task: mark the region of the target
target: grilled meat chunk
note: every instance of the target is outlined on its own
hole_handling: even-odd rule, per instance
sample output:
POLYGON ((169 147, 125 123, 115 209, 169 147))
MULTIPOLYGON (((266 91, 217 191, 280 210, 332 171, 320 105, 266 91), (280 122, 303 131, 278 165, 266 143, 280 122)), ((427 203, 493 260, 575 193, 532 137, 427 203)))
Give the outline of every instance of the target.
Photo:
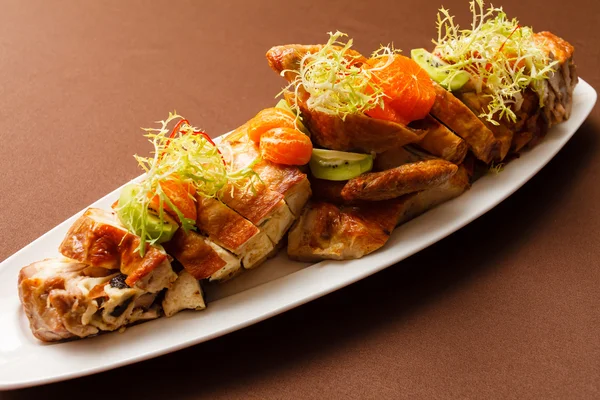
POLYGON ((550 76, 548 80, 543 82, 544 88, 542 100, 544 116, 551 126, 564 121, 570 117, 572 107, 573 93, 575 87, 578 81, 578 76, 573 60, 574 47, 566 41, 549 32, 541 32, 534 35, 534 39, 541 49, 546 50, 552 60, 558 61, 558 65, 550 76))
MULTIPOLYGON (((284 199, 290 210, 294 215, 298 215, 310 196, 311 194, 310 184, 305 173, 301 172, 299 167, 276 164, 264 159, 252 164, 252 169, 257 173, 263 183, 270 189, 283 195, 284 199)), ((234 169, 239 169, 244 168, 251 164, 261 156, 257 145, 249 139, 247 134, 249 124, 246 123, 227 136, 221 143, 221 151, 234 169)))
POLYGON ((166 291, 162 304, 165 316, 169 317, 185 309, 202 310, 206 308, 202 289, 198 280, 191 275, 186 270, 182 270, 178 275, 177 279, 171 288, 166 291))
MULTIPOLYGON (((298 71, 300 67, 300 62, 305 55, 311 53, 315 53, 322 49, 323 45, 308 45, 293 44, 289 45, 274 46, 266 52, 266 57, 270 67, 279 74, 286 70, 284 77, 290 82, 294 80, 297 74, 293 71, 298 71)), ((350 49, 346 52, 349 56, 354 58, 356 64, 362 64, 368 60, 355 50, 350 49)))
POLYGON ((196 225, 200 232, 205 234, 215 243, 236 254, 241 255, 243 251, 243 246, 256 235, 260 233, 259 228, 232 210, 219 200, 215 198, 208 198, 198 195, 196 196, 197 212, 197 216, 196 225))
POLYGON ((464 159, 467 153, 468 147, 467 143, 444 125, 430 115, 428 115, 425 119, 414 121, 410 124, 411 127, 428 132, 425 135, 416 145, 431 154, 438 157, 456 164, 460 164, 464 159))
MULTIPOLYGON (((229 263, 221 257, 208 242, 208 239, 193 231, 186 233, 182 230, 178 230, 175 234, 172 240, 165 244, 166 248, 183 266, 186 271, 195 278, 199 280, 208 278, 216 272, 220 270, 229 263)), ((239 266, 239 259, 236 264, 239 266)))
POLYGON ((375 201, 391 199, 402 195, 435 187, 448 180, 457 171, 458 167, 454 164, 444 160, 438 159, 430 160, 401 165, 395 168, 379 172, 367 173, 361 175, 348 181, 345 185, 341 192, 342 197, 347 201, 358 200, 366 200, 375 201))
MULTIPOLYGON (((345 119, 318 111, 310 109, 306 104, 309 95, 300 86, 297 92, 299 96, 298 101, 304 119, 304 123, 312 133, 311 139, 318 145, 326 148, 345 151, 382 152, 396 145, 400 146, 417 141, 426 133, 394 122, 370 118, 363 114, 348 115, 345 119)), ((267 52, 266 57, 271 68, 280 75, 284 71, 284 76, 288 82, 293 82, 297 75, 302 57, 308 53, 318 52, 323 47, 320 45, 284 45, 273 47, 267 52)), ((354 57, 355 64, 359 65, 367 60, 360 53, 350 50, 348 55, 354 57)), ((286 97, 290 103, 294 101, 291 93, 287 93, 286 97)))
MULTIPOLYGON (((332 115, 308 108, 305 100, 307 95, 302 96, 304 92, 300 87, 299 92, 299 107, 304 118, 303 122, 312 133, 311 138, 315 144, 325 148, 343 151, 352 151, 381 153, 391 148, 417 142, 424 137, 426 131, 409 127, 405 125, 393 122, 369 117, 362 113, 346 115, 345 120, 338 116, 332 115)), ((290 94, 286 94, 289 103, 294 101, 290 94)))
POLYGON ((500 148, 500 144, 489 129, 473 112, 451 93, 439 85, 434 82, 434 86, 436 93, 436 99, 430 113, 432 115, 466 141, 469 147, 476 157, 485 163, 490 163, 499 154, 500 148))
POLYGON ((322 201, 310 202, 297 222, 292 228, 288 236, 288 254, 290 258, 302 261, 314 262, 325 259, 341 260, 359 258, 376 250, 386 243, 394 227, 413 218, 438 205, 462 194, 469 186, 469 176, 465 167, 461 165, 453 176, 439 186, 393 199, 374 203, 366 201, 350 205, 342 203, 341 195, 335 195, 335 189, 328 191, 319 189, 319 183, 314 183, 315 193, 320 196, 324 193, 338 204, 322 201))
POLYGON ((340 206, 324 202, 309 203, 298 221, 290 231, 288 237, 288 256, 292 259, 301 261, 314 262, 325 259, 343 260, 348 259, 360 258, 382 247, 387 241, 393 229, 403 212, 403 205, 407 197, 386 201, 375 207, 371 204, 366 204, 354 206, 340 206))
POLYGON ((159 309, 152 304, 156 294, 127 286, 112 287, 111 282, 119 273, 98 277, 85 276, 88 265, 73 260, 65 259, 47 259, 24 267, 20 272, 18 281, 19 295, 30 324, 31 329, 35 337, 45 342, 86 337, 104 331, 111 331, 141 320, 157 318, 160 314, 159 309))
POLYGON ((398 225, 418 216, 440 204, 457 197, 466 191, 470 186, 470 177, 466 168, 462 165, 460 165, 457 172, 445 182, 436 187, 416 193, 406 201, 404 212, 398 221, 398 225))
POLYGON ((176 275, 168 272, 172 269, 167 254, 160 248, 156 246, 148 246, 143 257, 136 251, 141 241, 139 237, 128 232, 126 228, 120 224, 114 213, 96 208, 89 208, 72 226, 65 237, 59 248, 62 255, 94 267, 119 271, 127 276, 127 284, 132 287, 136 285, 141 289, 155 292, 161 290, 176 279, 176 275), (158 270, 156 274, 152 272, 158 270))

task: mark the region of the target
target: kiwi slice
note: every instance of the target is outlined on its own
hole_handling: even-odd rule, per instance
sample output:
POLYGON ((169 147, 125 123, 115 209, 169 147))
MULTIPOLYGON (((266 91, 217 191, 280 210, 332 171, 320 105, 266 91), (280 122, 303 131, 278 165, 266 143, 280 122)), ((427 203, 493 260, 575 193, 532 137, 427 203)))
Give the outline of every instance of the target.
MULTIPOLYGON (((142 205, 135 199, 136 195, 136 186, 131 184, 124 187, 121 192, 118 203, 119 205, 116 209, 117 215, 122 222, 126 220, 132 222, 132 226, 141 226, 140 222, 142 218, 142 205)), ((154 238, 158 238, 156 243, 162 243, 171 240, 174 234, 179 227, 177 223, 166 215, 163 222, 156 214, 149 210, 148 211, 145 226, 149 237, 154 238)))
POLYGON ((436 81, 449 90, 458 90, 468 82, 470 78, 470 74, 465 71, 461 71, 455 75, 449 84, 443 84, 442 82, 449 76, 450 72, 441 68, 449 64, 422 48, 411 50, 411 58, 422 68, 428 73, 432 80, 436 81))
POLYGON ((317 178, 335 181, 341 181, 353 178, 371 170, 373 165, 373 157, 368 154, 355 153, 321 149, 313 149, 312 155, 309 166, 313 175, 317 178))

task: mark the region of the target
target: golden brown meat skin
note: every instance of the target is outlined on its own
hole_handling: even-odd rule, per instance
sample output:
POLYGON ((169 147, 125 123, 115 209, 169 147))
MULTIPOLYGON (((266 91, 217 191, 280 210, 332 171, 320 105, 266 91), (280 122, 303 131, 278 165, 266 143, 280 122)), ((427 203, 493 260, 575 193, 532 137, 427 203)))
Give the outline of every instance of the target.
MULTIPOLYGON (((299 96, 298 101, 303 117, 303 122, 311 132, 313 143, 325 148, 344 151, 356 151, 380 153, 395 146, 400 146, 418 141, 425 133, 424 131, 413 129, 402 124, 371 118, 361 113, 346 116, 344 120, 341 117, 309 109, 306 104, 309 95, 299 86, 298 91, 299 96)), ((302 57, 308 53, 314 53, 321 49, 322 45, 293 45, 274 46, 267 52, 266 57, 271 68, 280 75, 284 70, 284 78, 289 82, 293 82, 296 77, 302 57)), ((349 54, 359 64, 367 60, 360 53, 350 50, 349 54)), ((286 92, 286 98, 290 104, 295 103, 294 95, 286 92)))
MULTIPOLYGON (((261 160, 251 168, 258 174, 260 178, 270 189, 283 195, 288 206, 294 215, 298 215, 311 194, 310 184, 306 174, 301 171, 298 167, 282 165, 273 163, 267 160, 261 160)), ((225 138, 222 142, 220 146, 222 153, 226 155, 226 159, 233 164, 234 169, 243 168, 247 166, 258 157, 260 153, 257 145, 249 139, 247 133, 249 124, 245 123, 225 138)))
POLYGON ((325 259, 342 260, 360 258, 382 247, 387 241, 396 223, 404 211, 404 203, 411 195, 387 201, 374 208, 372 203, 358 206, 338 206, 330 203, 322 202, 309 203, 305 209, 297 224, 290 231, 288 238, 288 256, 292 259, 301 261, 314 262, 325 259))
MULTIPOLYGON (((395 226, 407 221, 442 203, 458 196, 469 188, 469 175, 466 168, 460 165, 456 174, 439 186, 423 191, 376 203, 366 201, 351 205, 337 205, 322 201, 309 202, 297 224, 292 228, 288 237, 288 254, 290 258, 302 261, 314 262, 326 259, 344 260, 362 257, 376 250, 385 244, 395 226)), ((330 192, 319 189, 319 183, 313 183, 316 193, 325 193, 332 196, 333 200, 340 199, 334 194, 339 185, 332 181, 334 189, 330 192)))
POLYGON ((48 305, 47 297, 54 290, 64 290, 66 280, 78 277, 87 266, 84 264, 67 260, 57 260, 45 259, 22 268, 19 274, 18 281, 19 296, 25 312, 29 320, 31 330, 34 336, 42 341, 49 342, 77 337, 67 329, 62 318, 57 309, 48 305), (46 269, 48 264, 56 264, 55 272, 50 278, 44 279, 35 276, 40 271, 46 269))
MULTIPOLYGON (((294 80, 297 74, 295 71, 299 70, 301 59, 308 53, 315 53, 322 49, 324 45, 309 45, 292 44, 288 45, 275 46, 267 51, 266 56, 269 66, 280 75, 284 70, 284 78, 290 82, 294 80)), ((362 63, 366 62, 366 58, 359 53, 349 48, 347 54, 355 59, 356 63, 362 63)), ((339 49, 339 47, 335 46, 333 47, 339 49)))
MULTIPOLYGON (((311 139, 319 146, 332 150, 368 152, 380 153, 395 147, 417 142, 425 135, 426 131, 412 128, 398 123, 369 117, 362 113, 347 115, 344 120, 340 117, 309 109, 304 100, 298 100, 304 123, 312 133, 311 139)), ((290 103, 294 102, 292 95, 286 93, 285 97, 290 103)))
POLYGON ((137 250, 141 238, 128 232, 125 228, 120 226, 113 213, 98 209, 90 208, 72 225, 59 248, 60 253, 67 257, 87 264, 94 267, 100 267, 112 270, 118 270, 128 276, 126 283, 132 287, 141 279, 145 277, 167 259, 167 255, 154 246, 147 246, 145 254, 142 258, 137 250))
POLYGON ((196 198, 197 212, 196 226, 199 230, 209 236, 212 241, 230 251, 237 254, 239 249, 250 239, 259 233, 259 229, 250 222, 229 208, 219 200, 214 198, 206 198, 197 194, 196 198))
POLYGON ((364 200, 375 201, 386 200, 398 197, 402 195, 435 187, 448 180, 459 169, 456 165, 447 161, 438 159, 434 159, 407 164, 385 171, 363 174, 348 181, 341 192, 342 197, 347 201, 358 200, 364 200))
POLYGON ((202 236, 192 231, 186 234, 181 228, 175 234, 172 240, 166 243, 165 247, 183 266, 192 276, 199 280, 208 278, 214 273, 223 267, 226 263, 205 240, 202 236))
POLYGON ((434 86, 436 93, 436 99, 430 113, 432 115, 448 127, 466 141, 472 151, 478 159, 486 163, 490 163, 499 153, 500 149, 500 144, 494 135, 476 115, 465 105, 451 93, 438 84, 434 82, 434 86))
POLYGON ((410 124, 411 127, 428 132, 416 145, 433 155, 441 158, 456 164, 460 164, 464 159, 468 150, 468 146, 466 142, 429 114, 425 119, 414 121, 410 124))

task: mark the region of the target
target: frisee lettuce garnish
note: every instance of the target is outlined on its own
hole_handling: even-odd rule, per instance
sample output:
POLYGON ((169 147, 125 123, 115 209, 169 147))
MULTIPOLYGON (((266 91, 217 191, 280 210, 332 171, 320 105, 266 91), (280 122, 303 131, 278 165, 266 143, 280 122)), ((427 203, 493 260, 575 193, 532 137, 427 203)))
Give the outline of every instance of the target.
POLYGON ((534 31, 529 27, 520 26, 516 19, 508 19, 502 8, 489 7, 485 9, 483 0, 470 1, 470 7, 473 17, 470 29, 460 29, 447 9, 440 8, 437 18, 438 39, 433 41, 436 46, 433 53, 451 65, 443 67, 450 72, 449 76, 460 70, 469 72, 472 76, 472 81, 477 92, 482 92, 490 99, 486 111, 479 116, 498 126, 497 119, 506 118, 511 121, 517 121, 513 107, 519 109, 523 99, 521 92, 529 86, 538 93, 541 102, 544 88, 542 82, 548 77, 556 63, 551 61, 546 52, 534 43, 534 31))
MULTIPOLYGON (((169 181, 194 190, 197 194, 208 197, 215 197, 227 183, 233 183, 232 187, 241 187, 252 186, 257 175, 250 167, 259 160, 255 160, 249 165, 237 170, 232 170, 224 161, 216 146, 212 143, 194 127, 184 122, 171 138, 169 125, 184 118, 174 113, 169 113, 168 119, 158 122, 160 128, 144 128, 145 134, 154 148, 152 157, 134 156, 140 166, 146 173, 141 182, 127 185, 133 196, 128 196, 129 200, 117 205, 116 210, 121 221, 126 228, 141 238, 137 251, 143 256, 147 245, 158 244, 164 229, 147 229, 152 214, 157 215, 163 227, 170 222, 165 210, 166 206, 176 214, 182 228, 187 232, 195 227, 195 221, 184 216, 182 212, 165 193, 161 185, 169 181), (154 197, 158 198, 158 211, 148 209, 154 197)), ((193 194, 188 194, 193 200, 193 194)))
POLYGON ((392 63, 394 54, 399 51, 390 46, 381 46, 371 57, 375 59, 386 59, 384 63, 375 68, 362 65, 362 56, 351 50, 354 41, 350 38, 345 42, 341 39, 349 35, 336 31, 335 33, 329 32, 329 41, 314 53, 308 53, 301 59, 298 71, 286 70, 282 71, 281 76, 290 71, 297 74, 296 79, 284 90, 294 87, 297 109, 298 93, 301 86, 309 95, 306 105, 309 109, 340 117, 344 120, 348 114, 363 113, 383 103, 384 93, 380 86, 372 80, 373 72, 386 68, 392 63))

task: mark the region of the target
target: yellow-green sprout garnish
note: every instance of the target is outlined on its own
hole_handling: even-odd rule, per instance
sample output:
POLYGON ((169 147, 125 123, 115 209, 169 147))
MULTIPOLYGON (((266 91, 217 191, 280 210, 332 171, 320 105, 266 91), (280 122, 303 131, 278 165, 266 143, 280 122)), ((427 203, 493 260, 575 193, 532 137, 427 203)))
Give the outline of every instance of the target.
POLYGON ((134 156, 146 174, 141 182, 128 185, 129 196, 121 196, 116 211, 123 225, 141 238, 138 250, 143 257, 147 244, 158 244, 163 236, 165 227, 170 223, 165 208, 173 211, 177 216, 182 228, 187 232, 195 227, 195 221, 185 217, 183 213, 166 194, 162 185, 172 184, 181 186, 194 202, 193 192, 206 197, 214 197, 229 181, 240 182, 252 181, 254 174, 249 166, 233 172, 225 163, 218 149, 207 137, 176 113, 170 113, 166 120, 157 122, 161 127, 144 129, 145 135, 154 146, 153 157, 134 156), (173 135, 168 127, 173 121, 178 121, 179 125, 173 135), (152 203, 153 212, 149 208, 154 198, 158 198, 158 207, 152 203), (157 216, 160 224, 151 223, 157 216))
POLYGON ((483 0, 470 1, 470 7, 473 17, 470 29, 461 30, 447 9, 440 8, 437 18, 438 39, 433 41, 436 46, 433 53, 448 63, 444 68, 448 70, 451 77, 454 72, 462 70, 469 72, 473 78, 472 82, 478 94, 482 92, 490 99, 487 108, 480 116, 487 119, 490 123, 498 125, 497 119, 506 118, 511 121, 516 122, 516 116, 513 108, 518 110, 523 100, 522 91, 529 87, 538 93, 541 103, 543 96, 543 82, 551 73, 556 62, 551 62, 546 52, 535 44, 533 30, 529 27, 521 27, 516 19, 508 19, 502 8, 489 7, 485 10, 483 0))
POLYGON ((397 51, 389 46, 383 46, 371 56, 375 58, 381 58, 387 61, 374 68, 370 67, 363 68, 360 55, 351 49, 354 40, 348 39, 345 43, 340 39, 348 35, 338 31, 334 33, 329 32, 329 40, 318 52, 305 54, 300 62, 299 71, 286 70, 282 71, 282 75, 290 71, 297 74, 296 78, 290 85, 295 87, 296 101, 296 109, 298 100, 298 91, 301 86, 309 95, 305 105, 310 109, 328 114, 339 116, 343 119, 350 114, 363 113, 383 103, 384 94, 380 86, 372 80, 373 72, 386 68, 393 60, 393 56, 397 51))

